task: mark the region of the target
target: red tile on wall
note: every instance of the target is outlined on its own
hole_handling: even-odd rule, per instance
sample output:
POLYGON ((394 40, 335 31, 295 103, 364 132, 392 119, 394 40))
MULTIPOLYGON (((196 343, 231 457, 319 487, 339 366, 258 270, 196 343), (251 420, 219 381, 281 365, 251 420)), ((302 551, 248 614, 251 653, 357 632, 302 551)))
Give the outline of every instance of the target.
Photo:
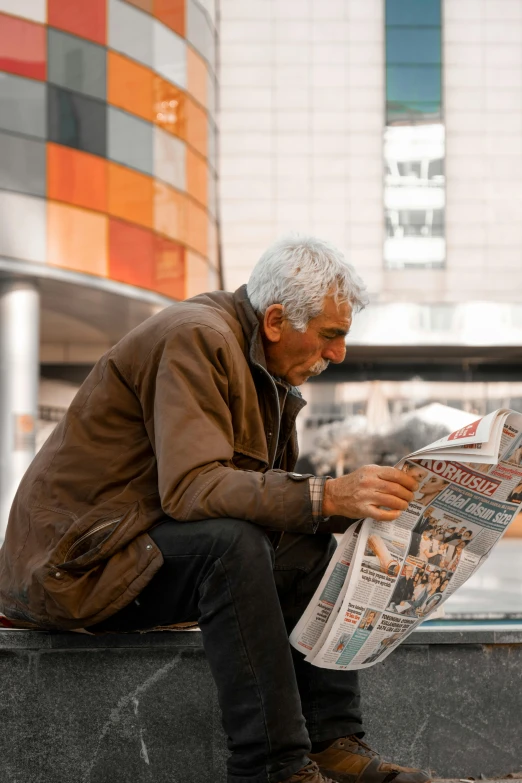
POLYGON ((176 299, 185 299, 185 250, 181 245, 159 236, 155 236, 155 257, 154 261, 155 271, 155 275, 152 288, 156 291, 176 299))
POLYGON ((149 230, 119 220, 109 219, 109 278, 133 285, 150 289, 154 287, 154 259, 155 235, 149 230))
POLYGON ((46 30, 44 26, 8 15, 0 13, 0 70, 26 77, 41 80, 46 80, 46 30))
POLYGON ((106 17, 107 13, 106 0, 48 0, 48 25, 61 29, 73 34, 102 44, 106 44, 106 17))

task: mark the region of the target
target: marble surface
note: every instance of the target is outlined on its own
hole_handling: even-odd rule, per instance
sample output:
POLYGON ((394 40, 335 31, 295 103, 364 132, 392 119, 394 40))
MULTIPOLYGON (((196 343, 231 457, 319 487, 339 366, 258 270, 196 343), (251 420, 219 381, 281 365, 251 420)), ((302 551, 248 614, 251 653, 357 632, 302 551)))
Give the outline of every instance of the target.
MULTIPOLYGON (((225 783, 226 740, 222 732, 216 695, 198 632, 114 635, 95 637, 78 634, 51 634, 22 631, 0 631, 0 754, 3 783, 182 783, 225 783)), ((498 643, 490 626, 477 631, 456 632, 449 629, 421 631, 383 662, 361 673, 364 712, 370 744, 394 761, 430 768, 438 777, 457 778, 505 775, 522 770, 522 690, 519 683, 522 666, 522 630, 515 628, 498 643)))

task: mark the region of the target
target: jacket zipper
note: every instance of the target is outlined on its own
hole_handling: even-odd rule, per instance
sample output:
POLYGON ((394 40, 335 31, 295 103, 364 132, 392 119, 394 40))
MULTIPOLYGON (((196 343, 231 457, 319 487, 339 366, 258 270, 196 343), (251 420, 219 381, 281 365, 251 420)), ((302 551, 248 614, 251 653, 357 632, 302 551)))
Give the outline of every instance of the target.
POLYGON ((69 554, 82 542, 88 538, 92 535, 109 526, 115 524, 119 522, 123 519, 123 515, 121 517, 103 522, 98 525, 84 534, 78 539, 75 542, 68 550, 65 556, 64 562, 67 562, 69 554))
POLYGON ((255 364, 264 374, 268 379, 274 392, 278 415, 276 432, 273 435, 271 445, 271 455, 269 455, 269 469, 273 469, 277 453, 277 449, 279 438, 281 416, 281 412, 279 402, 279 398, 276 385, 274 380, 268 371, 258 363, 256 361, 255 364))

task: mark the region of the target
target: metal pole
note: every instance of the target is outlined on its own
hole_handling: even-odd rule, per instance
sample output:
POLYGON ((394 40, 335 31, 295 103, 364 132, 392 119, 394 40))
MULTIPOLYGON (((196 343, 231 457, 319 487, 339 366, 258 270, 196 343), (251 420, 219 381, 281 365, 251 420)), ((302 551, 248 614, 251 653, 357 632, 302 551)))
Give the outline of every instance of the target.
POLYGON ((36 285, 28 280, 6 280, 0 282, 0 541, 3 540, 11 505, 19 483, 35 454, 35 440, 38 404, 39 364, 39 339, 40 297, 36 285))

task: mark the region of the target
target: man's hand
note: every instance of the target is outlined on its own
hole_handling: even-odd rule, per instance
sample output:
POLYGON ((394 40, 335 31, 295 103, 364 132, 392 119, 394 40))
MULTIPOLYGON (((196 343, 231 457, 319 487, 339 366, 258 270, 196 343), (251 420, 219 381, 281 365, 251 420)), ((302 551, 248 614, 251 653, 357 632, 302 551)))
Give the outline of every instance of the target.
POLYGON ((375 465, 367 465, 345 476, 326 481, 323 500, 323 516, 340 515, 353 519, 370 517, 378 521, 391 521, 397 518, 413 499, 413 494, 420 486, 411 476, 393 467, 382 467, 375 465))

